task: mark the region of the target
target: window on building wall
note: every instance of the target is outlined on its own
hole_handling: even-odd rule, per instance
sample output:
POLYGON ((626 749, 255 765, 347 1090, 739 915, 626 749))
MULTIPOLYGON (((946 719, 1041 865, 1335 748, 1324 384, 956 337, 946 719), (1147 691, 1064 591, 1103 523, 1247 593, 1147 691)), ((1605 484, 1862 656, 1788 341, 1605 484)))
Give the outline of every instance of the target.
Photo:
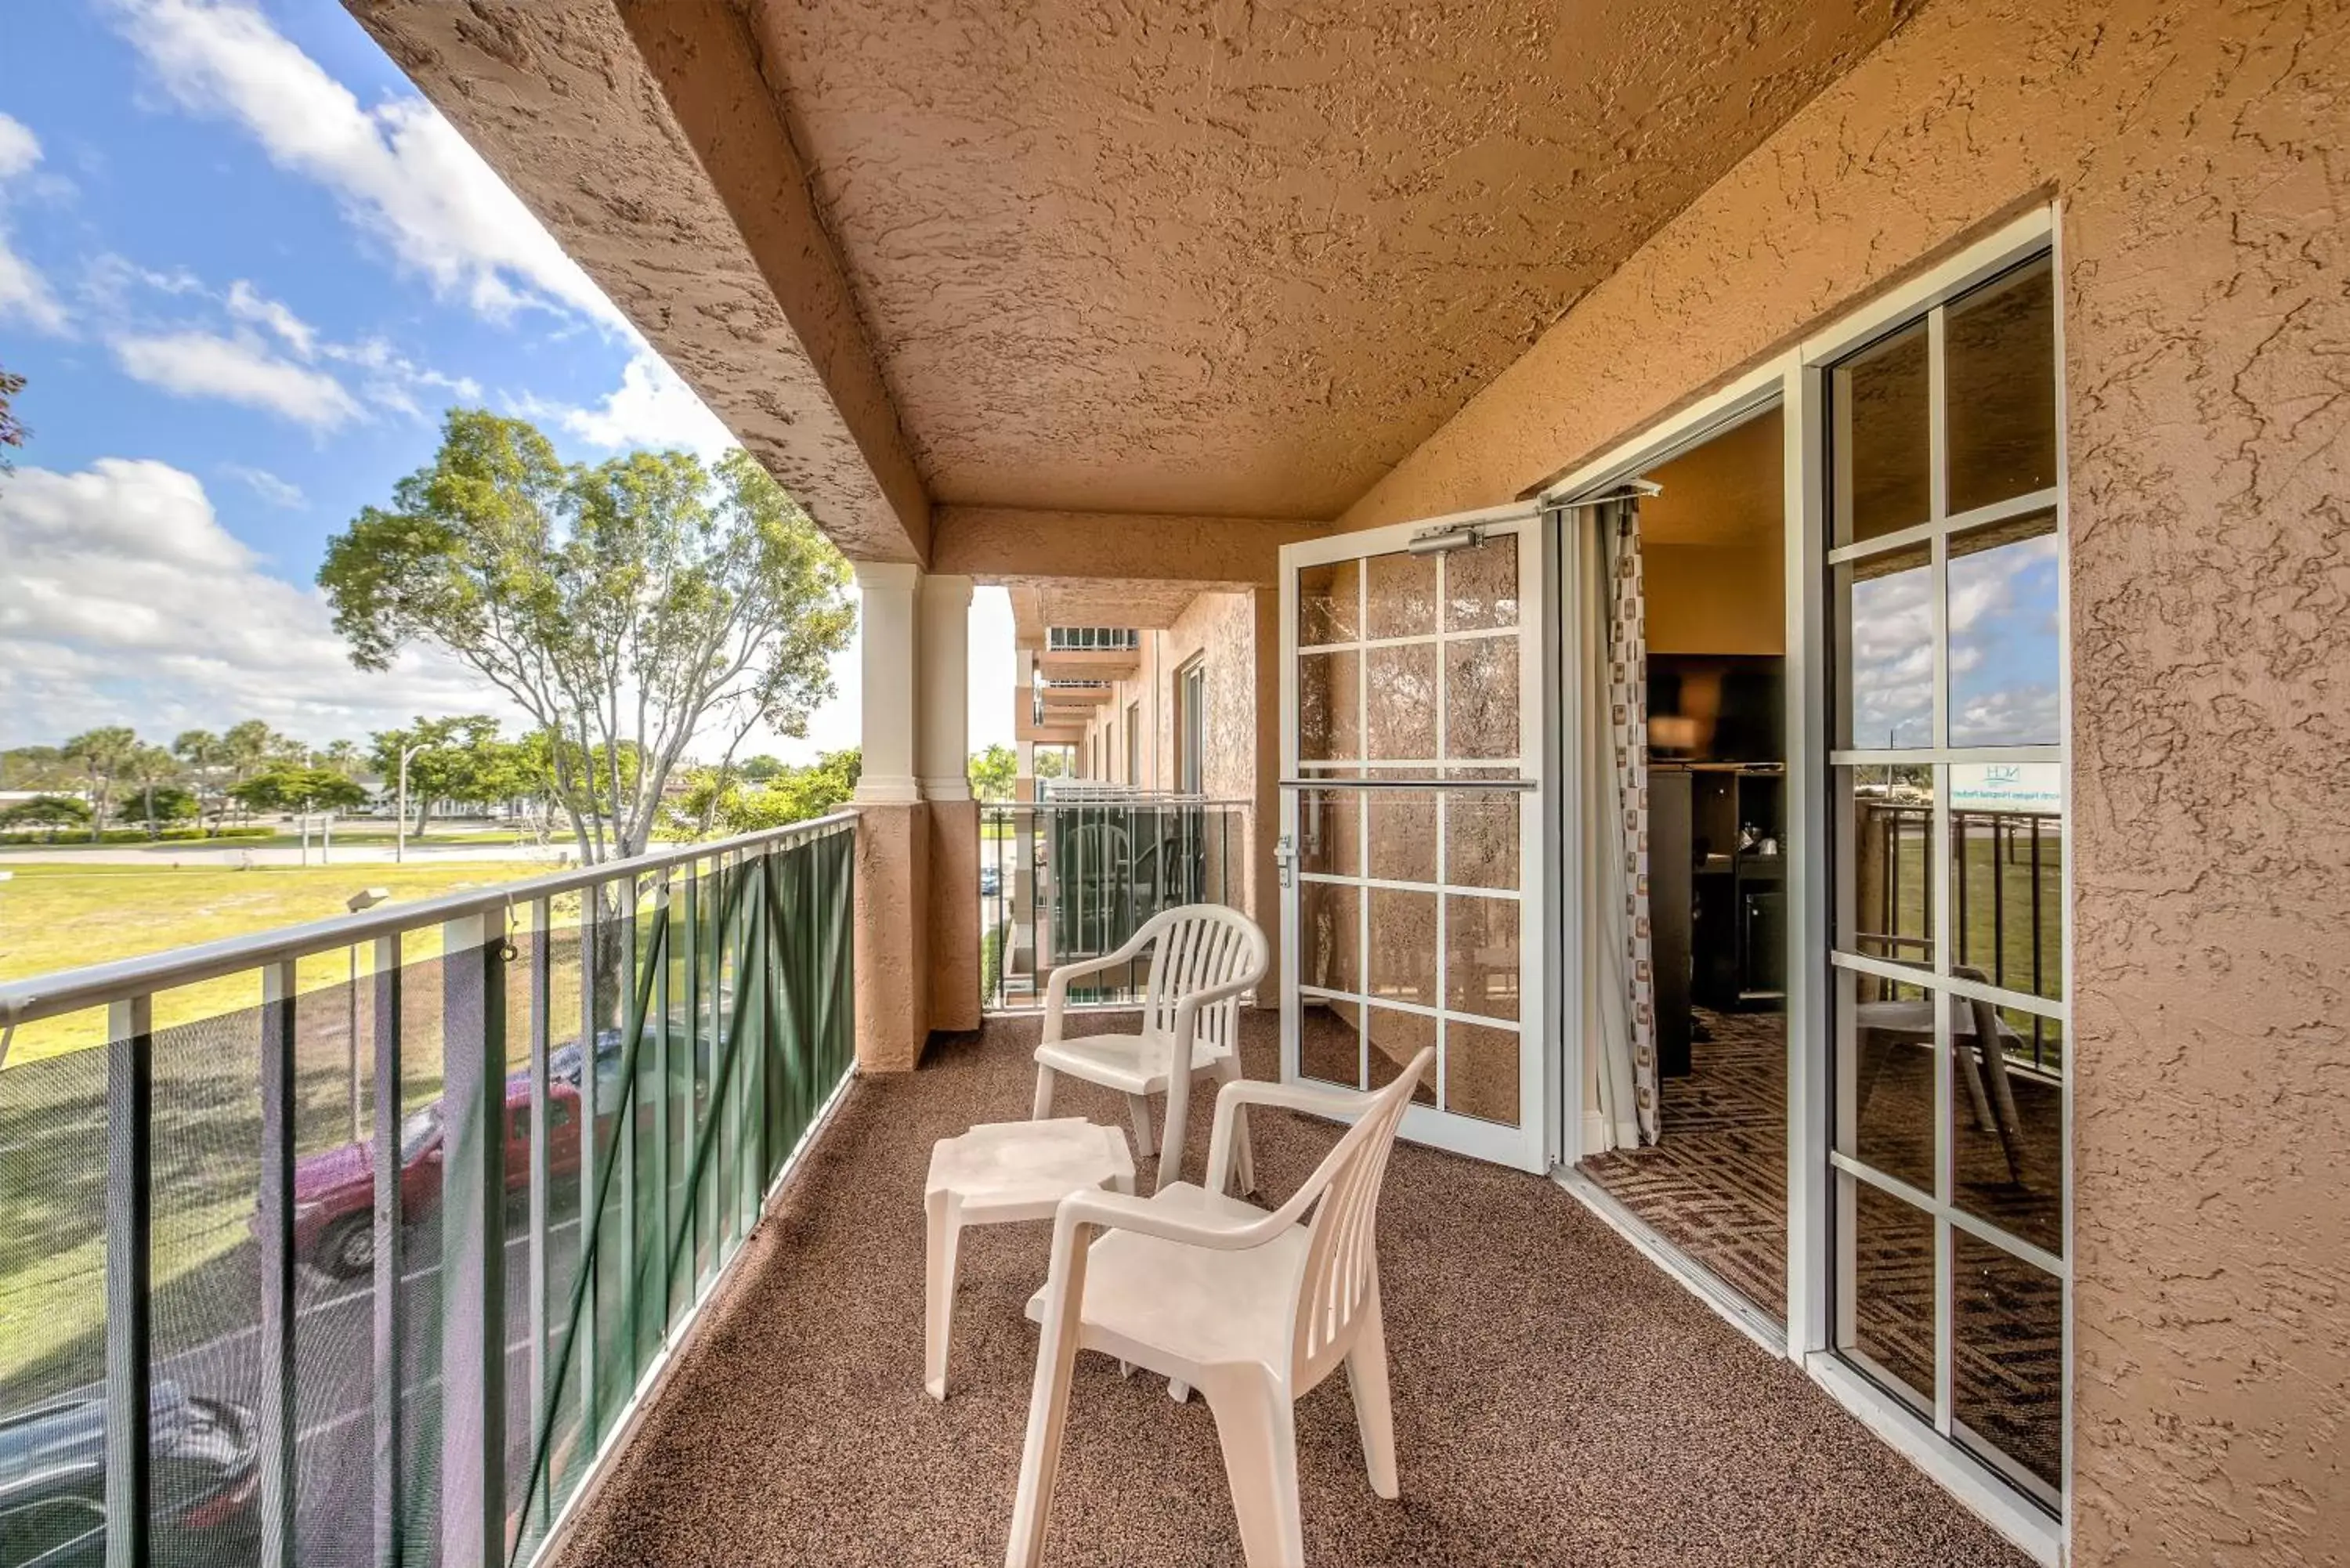
POLYGON ((1906 322, 1827 371, 1833 725, 1827 764, 1835 853, 1831 937, 1837 1350, 1950 1439, 2053 1511, 2061 1505, 2064 1398, 2067 1014, 2063 887, 2067 842, 2062 525, 2054 289, 2044 254, 1906 322))
POLYGON ((1140 705, 1139 700, 1128 706, 1125 718, 1126 767, 1126 783, 1139 788, 1144 783, 1141 769, 1142 761, 1140 705))
POLYGON ((1204 761, 1206 740, 1206 680, 1203 657, 1196 656, 1178 670, 1176 681, 1178 732, 1177 753, 1178 788, 1186 794, 1204 794, 1204 761))

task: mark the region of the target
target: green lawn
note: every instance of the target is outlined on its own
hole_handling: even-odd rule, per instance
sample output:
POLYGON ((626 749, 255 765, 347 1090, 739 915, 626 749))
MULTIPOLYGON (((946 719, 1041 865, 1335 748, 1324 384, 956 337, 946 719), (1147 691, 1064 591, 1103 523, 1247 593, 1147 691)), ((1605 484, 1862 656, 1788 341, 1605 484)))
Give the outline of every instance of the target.
MULTIPOLYGON (((395 901, 408 901, 542 875, 548 868, 538 863, 473 861, 459 865, 263 867, 237 869, 59 863, 10 863, 11 880, 0 884, 0 981, 8 981, 329 918, 345 912, 346 899, 361 887, 389 887, 395 901)), ((159 1029, 235 1012, 260 1002, 257 972, 160 993, 154 1007, 159 1029)), ((106 1030, 102 1011, 22 1025, 7 1051, 7 1068, 102 1043, 106 1030)), ((346 983, 348 961, 340 951, 304 961, 298 971, 302 992, 346 983)), ((434 928, 409 937, 406 950, 414 961, 439 956, 439 932, 434 928)))
MULTIPOLYGON (((105 1085, 102 1010, 20 1026, 0 1076, 0 1386, 7 1405, 50 1396, 99 1376, 104 1257, 105 1085)), ((241 1279, 259 1171, 259 979, 250 973, 157 994, 155 1002, 153 1284, 159 1304, 183 1339, 224 1331, 248 1302, 241 1279)), ((14 865, 0 890, 0 981, 333 917, 359 886, 390 887, 395 900, 413 900, 542 873, 537 864, 479 862, 463 865, 225 870, 69 864, 14 865)), ((296 1048, 296 1147, 306 1154, 348 1139, 349 958, 339 950, 300 963, 296 1048)), ((403 946, 403 1106, 436 1098, 441 1084, 439 929, 411 935, 403 946)), ((558 945, 550 1012, 555 1020, 577 1020, 579 992, 576 950, 558 945)), ((518 1066, 527 1052, 527 986, 509 987, 508 1059, 518 1066)), ((370 1030, 367 955, 361 954, 358 1020, 363 1042, 370 1030)), ((557 900, 557 922, 576 921, 577 899, 557 900)), ((370 1088, 363 1088, 361 1116, 371 1119, 370 1088)))
MULTIPOLYGON (((89 849, 126 850, 146 848, 163 857, 177 851, 265 848, 300 848, 304 840, 299 833, 281 828, 265 836, 178 839, 142 844, 135 842, 94 843, 68 836, 48 843, 0 845, 12 849, 70 854, 89 849)), ((522 846, 530 841, 525 832, 508 825, 435 824, 425 835, 409 834, 408 845, 522 846)), ((397 837, 390 824, 371 822, 336 825, 332 836, 334 846, 389 847, 397 837)), ((321 836, 314 832, 309 838, 314 850, 318 846, 321 836)))

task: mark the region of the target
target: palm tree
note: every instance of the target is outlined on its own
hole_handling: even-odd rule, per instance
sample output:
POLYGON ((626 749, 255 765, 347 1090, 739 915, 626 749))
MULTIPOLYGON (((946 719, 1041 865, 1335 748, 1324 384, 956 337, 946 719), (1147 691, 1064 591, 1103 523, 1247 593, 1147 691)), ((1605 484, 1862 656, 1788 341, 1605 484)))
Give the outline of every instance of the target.
POLYGON ((200 815, 209 804, 216 828, 225 810, 225 797, 220 788, 217 772, 228 760, 228 749, 222 738, 206 730, 188 730, 175 737, 171 751, 186 767, 198 794, 200 815))
POLYGON ((95 810, 91 821, 91 838, 94 843, 101 836, 102 826, 110 807, 114 784, 126 772, 140 747, 134 732, 127 726, 109 726, 91 730, 70 739, 61 749, 62 754, 79 764, 89 780, 95 810))
POLYGON ((265 722, 257 719, 241 722, 229 729, 221 738, 230 773, 230 787, 242 784, 281 757, 286 740, 274 732, 265 722))
POLYGON ((144 817, 151 839, 160 836, 160 825, 155 819, 154 791, 156 784, 172 782, 180 774, 180 764, 171 750, 151 744, 140 743, 133 748, 125 763, 124 773, 140 786, 143 795, 144 817))
POLYGON ((354 777, 361 760, 359 752, 355 743, 348 739, 339 739, 331 742, 318 753, 320 764, 348 778, 354 777))

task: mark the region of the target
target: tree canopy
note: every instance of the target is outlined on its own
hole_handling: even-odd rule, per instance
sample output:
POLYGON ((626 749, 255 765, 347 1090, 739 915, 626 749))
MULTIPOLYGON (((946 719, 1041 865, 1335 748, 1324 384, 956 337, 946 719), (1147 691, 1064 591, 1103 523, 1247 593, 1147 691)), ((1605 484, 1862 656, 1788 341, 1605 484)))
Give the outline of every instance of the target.
POLYGON ((325 810, 352 810, 366 803, 367 792, 353 781, 330 769, 278 764, 229 787, 228 794, 247 810, 255 812, 307 812, 325 810))
MULTIPOLYGON (((30 434, 13 412, 14 400, 26 385, 25 378, 0 366, 0 449, 21 448, 30 434)), ((0 474, 14 471, 5 450, 0 450, 0 474)))
POLYGON ((1017 775, 1017 755, 1012 747, 997 742, 971 754, 967 771, 972 793, 982 801, 1000 802, 1011 800, 1017 775))
POLYGON ((690 453, 638 452, 595 465, 565 465, 543 433, 526 422, 463 408, 448 413, 435 462, 398 483, 388 507, 368 507, 329 544, 318 578, 359 668, 386 670, 404 647, 420 642, 444 649, 499 688, 531 717, 586 860, 639 853, 658 817, 664 785, 690 743, 721 744, 724 764, 753 727, 801 737, 810 711, 833 691, 827 663, 854 630, 846 564, 769 474, 738 449, 709 469, 690 453))

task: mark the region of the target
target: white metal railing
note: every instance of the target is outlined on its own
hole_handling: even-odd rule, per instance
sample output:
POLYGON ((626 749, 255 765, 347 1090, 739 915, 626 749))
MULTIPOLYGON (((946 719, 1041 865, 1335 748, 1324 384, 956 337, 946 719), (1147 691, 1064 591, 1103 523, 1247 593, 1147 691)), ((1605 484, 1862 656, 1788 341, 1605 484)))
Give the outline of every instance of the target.
POLYGON ((0 1071, 0 1427, 75 1459, 107 1563, 248 1561, 282 1568, 365 1542, 368 1561, 480 1564, 528 1559, 600 1462, 676 1334, 725 1273, 762 1206, 851 1070, 852 815, 0 986, 0 1036, 104 1008, 107 1044, 0 1071), (158 995, 231 975, 257 979, 258 1007, 159 1026, 158 995), (372 1136, 354 1144, 341 1089, 366 1031, 372 1136), (164 1424, 210 1421, 212 1470, 192 1481, 164 1424), (322 954, 348 982, 315 985, 322 954), (55 1260, 93 1256, 87 1276, 55 1260))
POLYGON ((1098 627, 1052 627, 1047 628, 1047 650, 1061 652, 1133 649, 1139 647, 1139 632, 1134 628, 1098 627))

